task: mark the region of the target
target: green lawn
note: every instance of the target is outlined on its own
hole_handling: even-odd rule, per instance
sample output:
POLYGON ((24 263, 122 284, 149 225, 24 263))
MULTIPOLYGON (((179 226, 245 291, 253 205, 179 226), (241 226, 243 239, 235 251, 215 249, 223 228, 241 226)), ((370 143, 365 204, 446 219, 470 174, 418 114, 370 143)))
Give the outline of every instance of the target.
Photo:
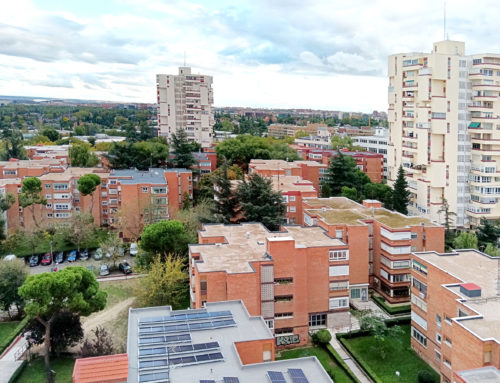
POLYGON ((137 287, 140 278, 134 278, 118 281, 104 281, 100 282, 100 288, 108 293, 107 302, 106 307, 109 308, 122 301, 135 296, 135 290, 137 287))
POLYGON ((14 331, 17 326, 19 323, 18 321, 15 321, 11 322, 0 322, 0 340, 2 340, 8 337, 12 331, 14 331))
MULTIPOLYGON (((37 359, 27 364, 24 369, 14 383, 45 383, 45 370, 43 358, 37 358, 37 359)), ((51 367, 56 373, 56 383, 72 383, 72 376, 75 360, 71 358, 59 358, 51 361, 51 367)))
POLYGON ((275 359, 279 360, 300 358, 301 357, 316 356, 327 372, 330 372, 333 376, 335 383, 352 383, 352 380, 345 372, 335 361, 325 349, 320 347, 314 346, 315 347, 298 348, 287 350, 281 351, 280 355, 275 359))
POLYGON ((436 382, 439 382, 439 377, 437 373, 413 352, 410 345, 410 325, 402 325, 401 328, 405 331, 400 343, 390 338, 387 338, 384 353, 375 348, 375 341, 373 336, 366 336, 348 339, 348 338, 341 339, 349 350, 360 364, 379 378, 379 381, 386 383, 402 383, 404 382, 413 383, 417 381, 417 375, 420 370, 427 370, 433 373, 436 378, 436 382), (396 377, 396 371, 400 371, 400 377, 396 377), (380 357, 385 353, 385 358, 380 357))

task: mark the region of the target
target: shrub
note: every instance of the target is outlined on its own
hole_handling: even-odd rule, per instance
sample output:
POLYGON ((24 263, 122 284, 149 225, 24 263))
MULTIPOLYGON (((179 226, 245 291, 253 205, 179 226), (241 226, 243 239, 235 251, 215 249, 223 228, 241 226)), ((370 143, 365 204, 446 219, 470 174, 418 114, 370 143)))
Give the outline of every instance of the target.
POLYGON ((86 339, 83 344, 80 351, 81 357, 90 357, 106 355, 110 355, 115 352, 111 335, 106 329, 101 326, 97 326, 92 332, 96 338, 94 340, 86 339))
POLYGON ((436 383, 436 381, 432 373, 427 370, 420 370, 418 373, 417 378, 417 382, 420 383, 436 383))
POLYGON ((325 345, 330 343, 332 337, 330 332, 329 331, 325 329, 321 329, 312 335, 312 339, 314 343, 320 345, 325 345))

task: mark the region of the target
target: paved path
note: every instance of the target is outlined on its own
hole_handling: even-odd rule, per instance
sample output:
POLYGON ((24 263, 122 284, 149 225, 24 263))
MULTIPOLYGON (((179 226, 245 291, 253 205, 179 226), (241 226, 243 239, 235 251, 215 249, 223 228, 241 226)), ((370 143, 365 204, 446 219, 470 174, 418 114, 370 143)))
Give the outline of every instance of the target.
POLYGON ((135 297, 131 297, 114 305, 109 308, 83 319, 82 323, 82 327, 85 332, 89 331, 94 328, 112 320, 116 318, 121 312, 129 307, 134 303, 135 297))
POLYGON ((8 361, 0 360, 0 383, 9 383, 10 380, 14 373, 15 373, 22 363, 22 361, 8 361))
POLYGON ((372 383, 372 381, 365 373, 355 362, 351 357, 344 349, 336 337, 334 332, 330 331, 332 334, 332 338, 330 342, 332 346, 337 352, 361 383, 372 383))
POLYGON ((22 354, 26 349, 27 340, 21 335, 19 335, 12 343, 2 354, 0 357, 0 383, 8 383, 10 379, 14 374, 20 366, 22 364, 22 360, 18 360, 22 354))

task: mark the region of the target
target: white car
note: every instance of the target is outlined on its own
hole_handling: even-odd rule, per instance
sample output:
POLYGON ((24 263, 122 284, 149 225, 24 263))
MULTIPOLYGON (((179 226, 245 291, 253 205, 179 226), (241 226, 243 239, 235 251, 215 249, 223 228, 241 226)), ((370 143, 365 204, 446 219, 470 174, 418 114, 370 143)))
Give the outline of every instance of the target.
POLYGON ((137 243, 132 243, 130 246, 130 254, 131 256, 135 256, 137 255, 139 250, 138 245, 137 243))
POLYGON ((15 254, 8 254, 10 255, 6 255, 3 259, 5 261, 12 261, 16 259, 17 258, 15 254))
POLYGON ((93 256, 95 260, 99 260, 102 259, 103 253, 102 249, 100 248, 98 248, 93 255, 93 256))

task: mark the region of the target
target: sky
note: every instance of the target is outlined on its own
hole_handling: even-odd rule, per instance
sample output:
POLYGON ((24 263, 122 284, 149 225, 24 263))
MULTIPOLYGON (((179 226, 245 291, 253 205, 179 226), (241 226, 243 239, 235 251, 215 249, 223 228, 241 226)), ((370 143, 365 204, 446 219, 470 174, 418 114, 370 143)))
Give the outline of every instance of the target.
MULTIPOLYGON (((443 40, 443 1, 429 0, 412 1, 402 0, 168 0, 3 0, 0 13, 0 95, 33 96, 57 98, 70 98, 152 103, 156 101, 155 75, 159 73, 176 74, 184 62, 196 73, 212 75, 215 105, 281 108, 305 108, 368 112, 387 109, 387 55, 404 52, 430 52, 433 42, 443 40)), ((484 52, 500 53, 498 30, 500 8, 496 0, 448 0, 446 4, 447 32, 450 39, 465 41, 467 54, 484 52)))

